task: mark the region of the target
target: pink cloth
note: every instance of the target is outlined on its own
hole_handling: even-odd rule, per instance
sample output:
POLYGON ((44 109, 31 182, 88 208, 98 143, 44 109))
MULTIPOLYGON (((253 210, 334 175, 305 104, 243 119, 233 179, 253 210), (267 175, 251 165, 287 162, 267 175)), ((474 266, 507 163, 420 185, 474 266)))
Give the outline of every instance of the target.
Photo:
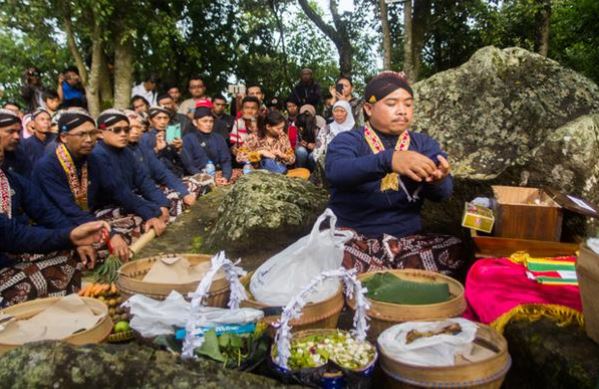
POLYGON ((467 318, 489 324, 505 313, 522 304, 553 304, 566 306, 582 312, 582 305, 578 286, 564 285, 543 285, 527 278, 525 265, 515 263, 506 258, 478 259, 468 272, 466 283, 465 294, 468 305, 468 309, 464 315, 467 318))

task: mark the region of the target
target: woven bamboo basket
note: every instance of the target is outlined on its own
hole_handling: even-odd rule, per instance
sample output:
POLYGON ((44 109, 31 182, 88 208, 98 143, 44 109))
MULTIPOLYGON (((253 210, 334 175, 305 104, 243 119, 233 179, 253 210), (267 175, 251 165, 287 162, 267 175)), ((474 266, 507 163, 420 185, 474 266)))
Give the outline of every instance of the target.
POLYGON ((464 360, 459 361, 453 366, 427 367, 411 365, 400 362, 385 354, 383 350, 379 350, 380 364, 388 379, 386 387, 399 389, 440 387, 451 388, 499 389, 511 365, 511 360, 505 338, 496 331, 490 327, 479 323, 474 343, 482 347, 495 351, 494 355, 486 359, 476 362, 471 362, 464 360))
MULTIPOLYGON (((378 358, 378 352, 375 347, 373 359, 365 367, 358 369, 348 369, 352 375, 358 375, 369 379, 373 376, 378 358)), ((336 372, 328 372, 320 378, 320 384, 324 387, 346 387, 346 385, 340 385, 340 379, 344 373, 340 370, 336 372)), ((293 333, 293 340, 302 339, 314 335, 327 335, 335 333, 340 330, 336 329, 309 329, 296 332, 293 333)), ((276 352, 275 354, 276 348, 274 344, 270 351, 270 363, 277 373, 285 376, 293 373, 294 372, 276 364, 276 352)))
MULTIPOLYGON (((341 284, 336 294, 325 300, 315 303, 309 303, 302 309, 302 315, 299 319, 291 321, 292 331, 295 332, 310 329, 319 329, 336 328, 342 310, 344 305, 344 299, 341 284)), ((254 300, 249 289, 249 285, 253 271, 244 276, 240 280, 245 287, 249 298, 241 303, 241 307, 248 307, 258 309, 273 308, 254 300)), ((268 315, 264 317, 265 322, 269 324, 269 333, 274 336, 274 330, 271 325, 279 319, 280 314, 276 315, 268 315)))
MULTIPOLYGON (((466 309, 466 303, 464 295, 464 288, 460 282, 450 277, 435 272, 415 269, 397 269, 395 270, 384 270, 360 274, 358 278, 361 282, 377 273, 382 273, 389 272, 400 278, 411 281, 418 282, 443 282, 448 284, 451 297, 448 301, 434 304, 416 305, 406 305, 381 302, 370 299, 369 300, 371 306, 368 312, 370 319, 370 327, 368 333, 368 338, 371 342, 375 342, 381 332, 395 324, 410 321, 416 321, 442 319, 460 316, 466 309)), ((348 304, 353 310, 356 303, 352 300, 348 300, 348 304)))
MULTIPOLYGON (((62 340, 75 345, 93 344, 102 342, 108 337, 111 332, 113 327, 113 323, 108 313, 108 309, 107 305, 97 299, 85 297, 80 297, 88 306, 94 314, 103 316, 94 327, 84 331, 79 332, 62 340)), ((2 310, 2 313, 14 317, 18 320, 25 320, 30 318, 48 308, 63 297, 48 297, 34 300, 15 305, 2 310)), ((19 345, 7 344, 0 344, 0 355, 1 355, 15 348, 19 347, 19 345)))
MULTIPOLYGON (((119 276, 116 283, 118 289, 125 299, 130 297, 135 294, 141 294, 154 299, 163 300, 174 290, 185 296, 189 293, 195 291, 200 281, 181 284, 154 283, 144 282, 143 278, 150 270, 153 264, 164 256, 158 255, 155 256, 132 261, 125 264, 119 269, 119 276)), ((229 297, 230 291, 229 284, 222 273, 218 273, 213 280, 207 300, 207 306, 222 307, 226 307, 229 297)), ((212 256, 201 254, 176 254, 185 258, 192 265, 196 265, 203 262, 209 262, 212 256)))

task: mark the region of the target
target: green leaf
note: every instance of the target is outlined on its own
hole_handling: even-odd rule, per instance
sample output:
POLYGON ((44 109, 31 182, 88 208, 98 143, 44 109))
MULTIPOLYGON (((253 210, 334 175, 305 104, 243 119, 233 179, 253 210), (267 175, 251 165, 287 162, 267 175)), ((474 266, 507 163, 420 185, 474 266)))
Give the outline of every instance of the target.
POLYGON ((208 330, 204 335, 204 342, 201 347, 195 350, 196 354, 202 356, 206 356, 212 359, 223 363, 226 359, 224 355, 220 351, 219 345, 219 341, 214 330, 208 330))

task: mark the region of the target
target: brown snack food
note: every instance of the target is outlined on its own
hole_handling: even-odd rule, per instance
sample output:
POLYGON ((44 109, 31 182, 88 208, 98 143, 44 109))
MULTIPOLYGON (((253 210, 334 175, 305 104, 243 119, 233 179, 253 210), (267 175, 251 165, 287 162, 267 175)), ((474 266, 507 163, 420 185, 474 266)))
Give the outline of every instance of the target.
POLYGON ((456 323, 451 324, 446 326, 439 330, 435 331, 431 331, 421 332, 417 330, 410 330, 406 336, 406 344, 409 344, 420 338, 426 337, 430 337, 443 334, 456 335, 461 333, 462 329, 460 325, 456 323))

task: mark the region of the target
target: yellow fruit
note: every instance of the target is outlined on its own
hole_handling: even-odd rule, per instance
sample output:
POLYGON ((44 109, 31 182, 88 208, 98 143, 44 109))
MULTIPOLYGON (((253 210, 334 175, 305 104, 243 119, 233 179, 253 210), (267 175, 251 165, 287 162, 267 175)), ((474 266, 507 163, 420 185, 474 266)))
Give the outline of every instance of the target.
POLYGON ((116 323, 114 327, 114 332, 116 332, 116 333, 128 331, 130 328, 129 323, 125 321, 120 321, 116 323))

